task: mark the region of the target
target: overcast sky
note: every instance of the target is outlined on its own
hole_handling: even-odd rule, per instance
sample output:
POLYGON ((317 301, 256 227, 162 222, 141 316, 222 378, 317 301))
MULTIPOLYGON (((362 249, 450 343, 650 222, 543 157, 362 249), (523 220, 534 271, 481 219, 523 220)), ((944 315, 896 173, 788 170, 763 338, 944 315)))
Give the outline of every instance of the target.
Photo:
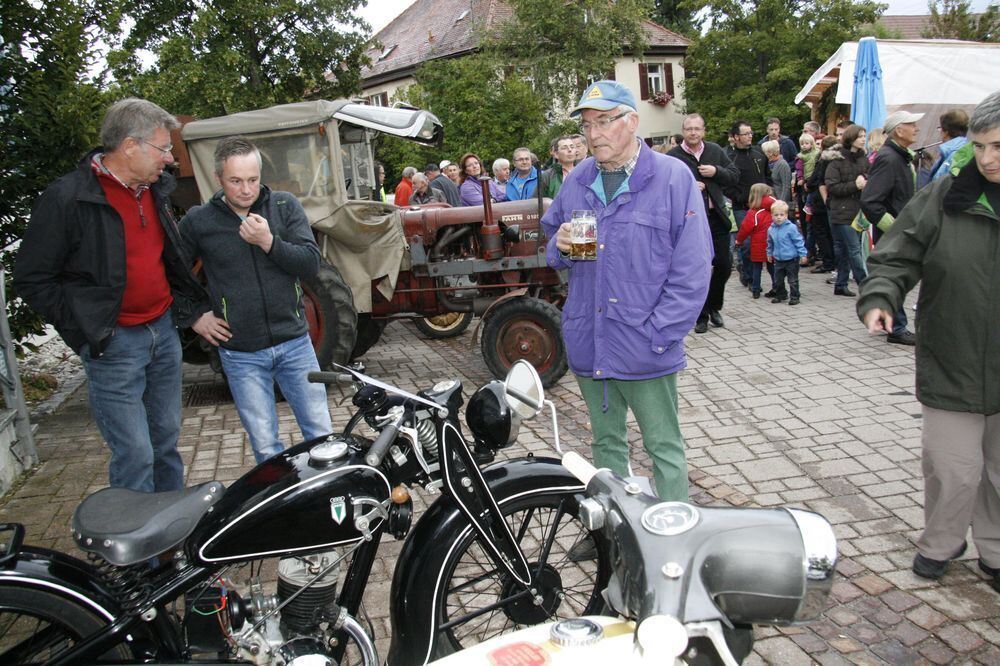
MULTIPOLYGON (((368 6, 359 11, 360 15, 372 25, 373 34, 376 33, 391 21, 413 2, 413 0, 368 0, 368 6)), ((886 14, 905 15, 928 14, 928 0, 882 0, 888 4, 886 14)), ((990 4, 988 0, 972 0, 971 5, 973 11, 983 11, 990 4)))

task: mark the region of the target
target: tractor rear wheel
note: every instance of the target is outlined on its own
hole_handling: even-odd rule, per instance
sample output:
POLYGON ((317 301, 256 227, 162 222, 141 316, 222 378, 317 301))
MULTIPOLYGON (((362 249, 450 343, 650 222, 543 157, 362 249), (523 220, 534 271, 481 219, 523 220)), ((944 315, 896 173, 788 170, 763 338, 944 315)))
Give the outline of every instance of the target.
POLYGON ((321 261, 318 273, 312 278, 303 282, 305 314, 309 325, 309 333, 321 369, 328 369, 332 363, 345 364, 349 362, 356 343, 358 317, 355 308, 352 293, 338 270, 328 263, 321 261))
POLYGON ((515 362, 522 359, 528 360, 537 370, 546 388, 552 386, 566 373, 568 366, 561 331, 561 316, 559 310, 548 302, 528 297, 518 297, 498 305, 484 323, 481 347, 486 364, 496 378, 502 379, 515 362))
POLYGON ((430 317, 414 318, 414 323, 419 331, 428 337, 434 339, 443 339, 458 336, 468 328, 474 317, 473 312, 452 312, 430 317))
POLYGON ((377 343, 381 335, 388 323, 387 319, 374 319, 370 313, 358 314, 357 331, 357 336, 355 345, 351 355, 351 361, 364 355, 369 349, 377 343))

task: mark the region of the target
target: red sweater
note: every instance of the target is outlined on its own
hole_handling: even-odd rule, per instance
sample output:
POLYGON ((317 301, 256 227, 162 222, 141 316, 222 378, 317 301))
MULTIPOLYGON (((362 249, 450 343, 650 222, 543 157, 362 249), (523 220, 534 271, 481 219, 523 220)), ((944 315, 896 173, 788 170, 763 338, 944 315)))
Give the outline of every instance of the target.
POLYGON ((113 177, 99 172, 98 178, 108 202, 121 217, 125 236, 126 258, 126 283, 117 324, 124 326, 133 326, 147 323, 160 317, 171 305, 172 297, 162 258, 165 239, 165 233, 160 223, 153 196, 147 187, 137 199, 134 191, 124 186, 113 177))
POLYGON ((394 206, 408 206, 410 196, 412 195, 413 189, 411 181, 406 178, 402 178, 395 190, 394 206))
POLYGON ((765 196, 759 209, 750 209, 743 220, 735 241, 738 245, 750 237, 750 261, 757 262, 767 262, 767 233, 772 221, 770 209, 775 200, 772 196, 765 196))

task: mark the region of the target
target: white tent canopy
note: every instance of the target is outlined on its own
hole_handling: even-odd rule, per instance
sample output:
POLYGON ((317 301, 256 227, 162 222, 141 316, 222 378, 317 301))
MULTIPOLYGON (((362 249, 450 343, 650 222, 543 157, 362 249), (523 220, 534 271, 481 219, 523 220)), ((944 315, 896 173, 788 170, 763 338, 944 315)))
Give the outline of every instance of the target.
MULTIPOLYGON (((920 144, 937 141, 937 117, 947 109, 961 107, 970 112, 986 96, 1000 87, 1000 44, 945 40, 876 40, 882 72, 887 114, 901 108, 927 114, 921 122, 920 144)), ((852 100, 853 79, 858 42, 845 42, 811 77, 795 98, 795 104, 804 102, 812 108, 831 85, 836 85, 835 103, 850 105, 852 100)))

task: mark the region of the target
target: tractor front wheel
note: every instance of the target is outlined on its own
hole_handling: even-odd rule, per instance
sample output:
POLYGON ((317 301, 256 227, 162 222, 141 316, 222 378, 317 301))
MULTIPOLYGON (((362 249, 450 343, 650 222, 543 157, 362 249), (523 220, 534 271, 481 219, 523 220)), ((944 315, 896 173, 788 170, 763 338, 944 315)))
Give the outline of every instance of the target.
POLYGON ((497 379, 503 378, 514 363, 522 359, 529 361, 537 370, 546 389, 555 384, 566 372, 568 368, 564 345, 561 335, 560 311, 548 302, 534 298, 518 297, 498 305, 484 323, 481 347, 486 365, 497 379))

